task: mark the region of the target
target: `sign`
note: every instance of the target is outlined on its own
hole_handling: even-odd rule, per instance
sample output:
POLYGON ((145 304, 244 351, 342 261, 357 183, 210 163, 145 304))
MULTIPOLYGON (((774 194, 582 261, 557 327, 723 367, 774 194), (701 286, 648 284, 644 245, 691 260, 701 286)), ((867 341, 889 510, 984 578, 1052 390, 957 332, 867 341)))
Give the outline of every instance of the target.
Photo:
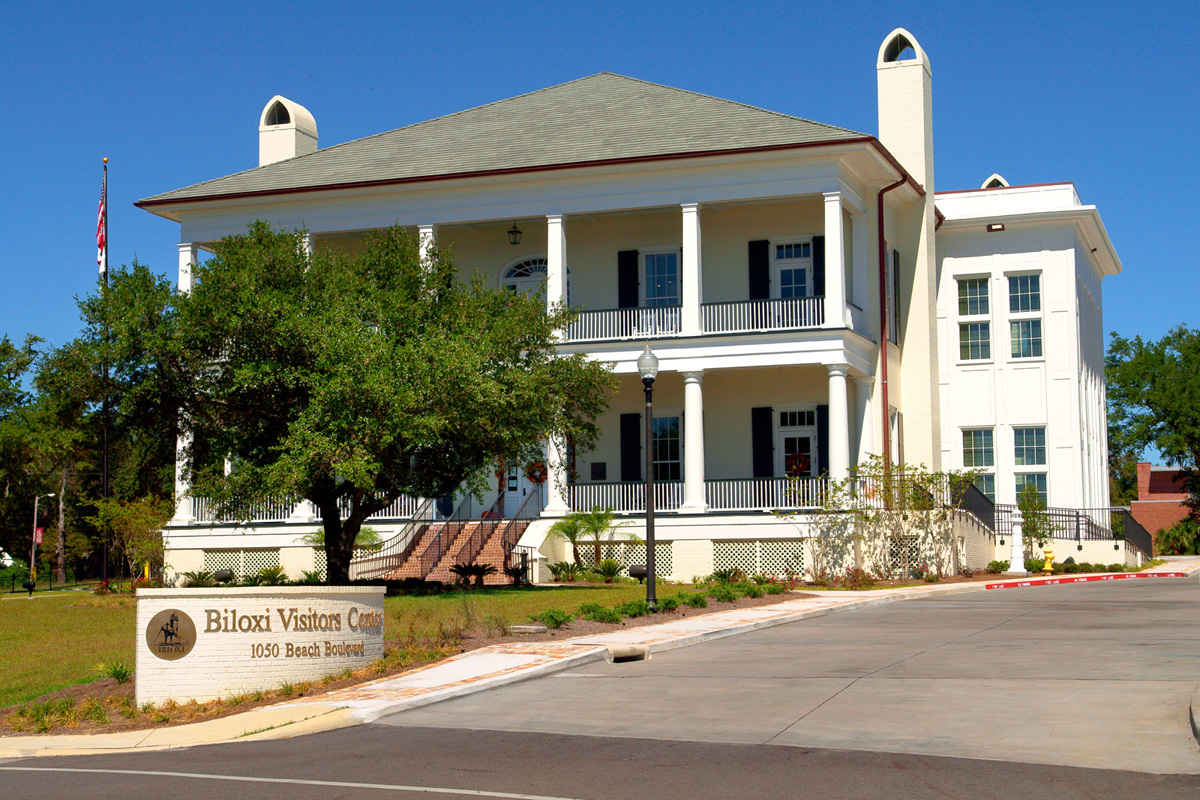
POLYGON ((145 635, 147 645, 154 655, 163 660, 175 660, 183 658, 192 650, 196 642, 196 629, 193 621, 185 612, 175 609, 165 609, 152 617, 146 628, 145 635))
POLYGON ((43 538, 44 528, 38 526, 35 530, 34 539, 34 543, 39 546, 43 543, 43 538))

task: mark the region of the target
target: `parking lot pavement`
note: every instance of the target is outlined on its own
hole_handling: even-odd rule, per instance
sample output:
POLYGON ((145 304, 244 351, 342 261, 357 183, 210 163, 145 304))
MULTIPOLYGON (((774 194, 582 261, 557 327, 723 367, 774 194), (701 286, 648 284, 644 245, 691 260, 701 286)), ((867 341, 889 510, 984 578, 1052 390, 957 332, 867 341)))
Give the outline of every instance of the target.
POLYGON ((560 674, 385 717, 378 724, 519 731, 898 752, 1164 773, 1200 773, 1200 751, 1190 728, 1189 701, 1200 679, 1200 630, 1195 625, 1198 595, 1195 578, 1034 587, 1015 592, 982 592, 906 601, 795 623, 652 656, 649 660, 615 664, 593 663, 560 674))

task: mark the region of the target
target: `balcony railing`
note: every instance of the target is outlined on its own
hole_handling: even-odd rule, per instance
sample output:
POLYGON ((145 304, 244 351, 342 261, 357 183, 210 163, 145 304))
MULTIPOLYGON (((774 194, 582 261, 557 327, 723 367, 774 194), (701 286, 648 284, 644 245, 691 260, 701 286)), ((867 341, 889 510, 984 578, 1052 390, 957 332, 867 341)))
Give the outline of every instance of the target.
MULTIPOLYGON (((252 523, 296 521, 297 517, 321 522, 322 516, 318 508, 307 500, 298 502, 285 498, 269 498, 264 501, 252 504, 247 508, 218 513, 216 503, 209 497, 195 496, 191 498, 192 513, 197 523, 252 523)), ((417 499, 402 495, 385 508, 371 515, 369 520, 401 520, 411 518, 419 506, 417 499)), ((349 501, 345 500, 339 505, 343 516, 349 513, 349 501)))
POLYGON ((567 329, 568 341, 594 341, 667 337, 679 335, 681 308, 677 306, 643 307, 588 311, 581 311, 567 329))
MULTIPOLYGON (((705 497, 710 511, 765 511, 813 508, 822 506, 825 500, 826 482, 824 478, 769 478, 753 479, 711 480, 705 482, 705 497)), ((645 486, 643 482, 614 482, 610 483, 581 483, 570 486, 571 510, 589 510, 596 506, 613 509, 617 514, 644 513, 645 486)), ((655 500, 656 512, 675 512, 682 505, 684 490, 682 481, 655 482, 655 500)))
POLYGON ((707 333, 731 333, 820 327, 824 321, 824 296, 702 304, 701 315, 703 330, 707 333))

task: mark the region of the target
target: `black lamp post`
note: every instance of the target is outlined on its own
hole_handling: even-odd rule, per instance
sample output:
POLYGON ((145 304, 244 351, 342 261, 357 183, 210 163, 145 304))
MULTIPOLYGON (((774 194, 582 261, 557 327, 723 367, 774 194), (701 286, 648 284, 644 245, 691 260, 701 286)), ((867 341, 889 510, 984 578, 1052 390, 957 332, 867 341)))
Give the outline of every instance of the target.
POLYGON ((651 612, 656 611, 656 580, 654 524, 654 496, 653 411, 652 398, 653 386, 658 370, 658 358, 652 353, 648 341, 637 361, 638 370, 643 383, 646 401, 645 426, 646 475, 645 484, 646 528, 646 544, 647 548, 646 567, 647 604, 651 612))

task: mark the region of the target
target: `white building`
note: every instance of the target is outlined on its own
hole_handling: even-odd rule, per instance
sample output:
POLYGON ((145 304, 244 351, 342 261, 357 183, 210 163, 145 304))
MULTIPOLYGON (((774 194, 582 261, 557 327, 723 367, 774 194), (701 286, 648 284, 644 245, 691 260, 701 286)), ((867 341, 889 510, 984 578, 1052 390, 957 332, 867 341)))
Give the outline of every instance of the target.
MULTIPOLYGON (((641 524, 643 397, 635 362, 647 338, 661 361, 654 399, 660 573, 685 578, 725 566, 777 573, 800 559, 799 531, 769 511, 818 505, 825 475, 843 479, 871 453, 937 469, 964 466, 963 437, 989 430, 996 498, 1010 499, 1016 475, 1047 473, 1051 503, 1106 505, 1100 280, 1120 267, 1093 207, 1080 206, 1071 187, 934 194, 931 67, 917 40, 900 28, 887 36, 877 54, 879 133, 875 136, 606 73, 322 150, 311 113, 284 97, 269 101, 260 118, 260 167, 142 200, 139 206, 180 224, 180 287, 187 290, 199 251, 261 218, 284 228, 306 228, 313 248, 354 248, 370 230, 398 223, 452 248, 459 273, 523 291, 544 291, 548 302, 567 301, 580 312, 560 348, 609 362, 621 380, 596 451, 578 454, 570 486, 564 452, 548 452, 549 503, 521 540, 556 561, 562 553, 541 540, 550 520, 574 507, 610 506, 641 524), (1053 357, 1008 358, 1004 329, 1038 321, 1053 357), (1040 276, 1040 308, 1010 315, 1005 281, 1009 275, 1040 276), (1043 431, 1046 463, 1013 471, 1008 453, 1031 428, 1043 431), (960 325, 990 324, 991 357, 959 359, 960 325), (957 314, 957 286, 984 279, 989 309, 968 319, 957 314), (789 475, 805 478, 799 498, 784 492, 789 475), (509 228, 521 230, 520 245, 510 245, 509 228)), ((181 477, 179 510, 167 534, 175 570, 282 563, 293 575, 320 563, 298 537, 317 528, 309 504, 263 510, 251 527, 212 523, 181 477)), ((514 468, 498 500, 509 514, 532 485, 514 468)), ((403 530, 416 503, 409 501, 371 523, 385 534, 403 530)))

